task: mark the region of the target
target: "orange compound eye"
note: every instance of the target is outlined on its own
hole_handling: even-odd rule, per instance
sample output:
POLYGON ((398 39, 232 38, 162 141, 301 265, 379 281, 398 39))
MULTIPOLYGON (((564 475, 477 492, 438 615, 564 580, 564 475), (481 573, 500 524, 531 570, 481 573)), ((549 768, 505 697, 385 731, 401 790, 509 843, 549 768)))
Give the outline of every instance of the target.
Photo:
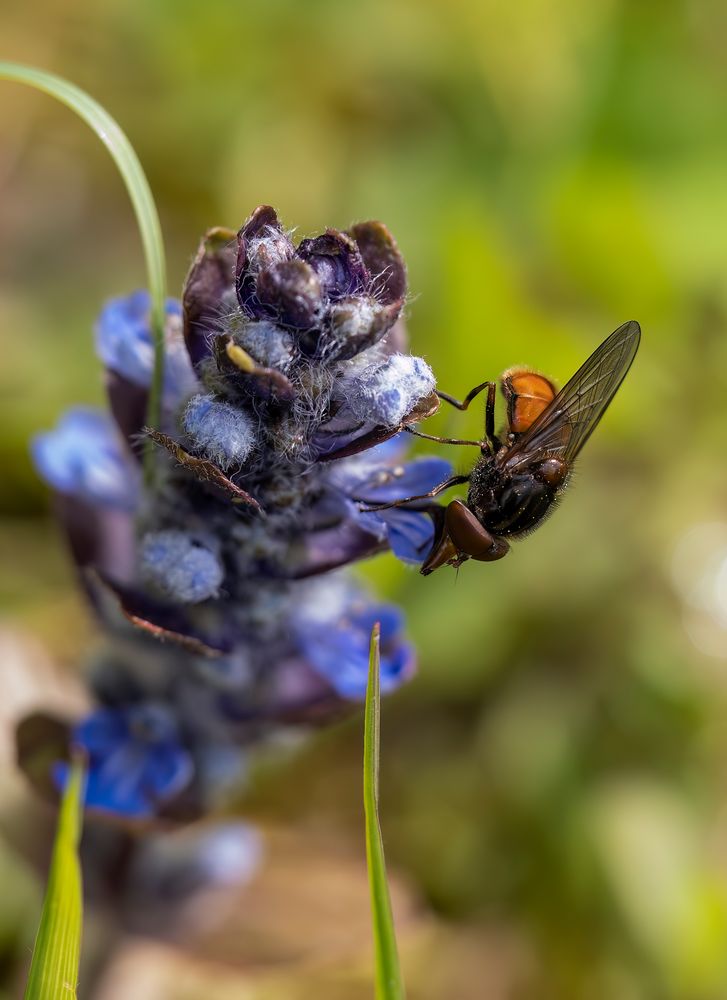
POLYGON ((458 551, 477 561, 495 561, 505 556, 509 550, 509 543, 503 538, 491 535, 478 520, 473 512, 461 501, 453 500, 446 509, 445 521, 448 534, 458 551))
POLYGON ((502 374, 500 382, 502 391, 507 403, 507 417, 509 429, 512 433, 521 434, 528 430, 555 397, 557 391, 553 382, 541 374, 526 368, 513 368, 502 374))

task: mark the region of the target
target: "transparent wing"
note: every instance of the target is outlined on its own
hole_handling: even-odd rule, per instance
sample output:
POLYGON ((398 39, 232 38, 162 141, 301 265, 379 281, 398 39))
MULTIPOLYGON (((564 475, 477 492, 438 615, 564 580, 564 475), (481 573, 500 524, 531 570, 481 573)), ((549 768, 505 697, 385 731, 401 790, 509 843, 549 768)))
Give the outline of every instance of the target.
POLYGON ((514 444, 507 457, 506 464, 510 469, 532 462, 534 458, 558 457, 568 462, 573 460, 585 443, 604 413, 628 371, 638 349, 641 331, 638 322, 630 321, 621 326, 604 341, 573 376, 521 438, 514 444))

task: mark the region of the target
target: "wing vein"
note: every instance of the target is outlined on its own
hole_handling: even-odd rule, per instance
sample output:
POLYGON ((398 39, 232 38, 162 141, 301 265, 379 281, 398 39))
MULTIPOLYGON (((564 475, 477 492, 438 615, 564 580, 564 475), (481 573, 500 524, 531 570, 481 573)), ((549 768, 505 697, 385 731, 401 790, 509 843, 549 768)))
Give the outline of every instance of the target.
POLYGON ((510 469, 549 457, 558 457, 571 462, 583 446, 606 410, 627 372, 636 354, 640 338, 640 328, 636 322, 630 321, 619 328, 604 341, 573 376, 533 424, 507 453, 506 464, 510 469))

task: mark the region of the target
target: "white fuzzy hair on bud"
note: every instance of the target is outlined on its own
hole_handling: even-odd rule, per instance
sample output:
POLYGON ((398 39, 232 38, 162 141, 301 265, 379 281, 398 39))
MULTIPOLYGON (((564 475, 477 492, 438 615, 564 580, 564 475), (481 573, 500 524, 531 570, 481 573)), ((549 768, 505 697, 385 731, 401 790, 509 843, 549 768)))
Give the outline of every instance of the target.
POLYGON ((141 574, 145 581, 158 592, 171 599, 194 604, 217 596, 224 576, 223 567, 216 553, 186 532, 174 530, 147 533, 142 539, 139 552, 141 574))
POLYGON ((395 354, 384 361, 370 365, 349 378, 344 378, 342 384, 342 396, 351 411, 361 420, 388 427, 397 426, 420 399, 432 393, 436 385, 434 374, 428 364, 420 357, 399 354, 395 354))
POLYGON ((350 298, 334 305, 331 310, 331 317, 332 327, 337 340, 343 342, 357 338, 370 330, 375 321, 379 307, 373 299, 360 297, 350 298))
POLYGON ((248 322, 234 336, 235 342, 245 349, 260 365, 284 372, 289 369, 296 355, 295 344, 293 337, 288 331, 282 329, 273 323, 264 320, 256 322, 248 322))
POLYGON ((250 273, 255 274, 280 262, 290 259, 295 252, 289 237, 284 233, 280 232, 269 226, 265 235, 250 240, 248 247, 248 268, 250 273))
POLYGON ((197 394, 190 399, 182 417, 182 423, 185 431, 197 448, 204 452, 205 456, 225 470, 240 465, 247 459, 255 446, 256 440, 254 420, 244 411, 224 402, 218 401, 212 394, 197 394))

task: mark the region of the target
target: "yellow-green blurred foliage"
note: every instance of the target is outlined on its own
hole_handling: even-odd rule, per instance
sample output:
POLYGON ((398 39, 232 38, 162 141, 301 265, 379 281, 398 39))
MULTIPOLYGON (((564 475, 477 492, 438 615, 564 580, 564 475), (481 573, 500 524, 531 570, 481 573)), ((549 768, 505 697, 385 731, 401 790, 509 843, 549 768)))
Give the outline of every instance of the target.
MULTIPOLYGON (((383 817, 389 860, 459 941, 499 931, 515 943, 491 976, 473 964, 474 996, 541 1000, 715 1000, 727 996, 727 181, 727 8, 717 0, 357 0, 152 0, 37 0, 0 11, 3 56, 54 69, 90 91, 119 119, 139 153, 159 202, 175 294, 203 229, 216 223, 236 227, 258 203, 269 202, 302 234, 374 216, 387 221, 407 257, 412 295, 408 309, 412 347, 433 365, 442 388, 459 395, 513 363, 531 363, 563 381, 619 323, 635 317, 643 326, 642 350, 614 405, 582 456, 575 483, 552 520, 499 564, 472 564, 423 579, 386 558, 365 571, 383 591, 403 601, 421 657, 419 677, 383 711, 383 817), (497 978, 506 959, 514 965, 510 989, 497 978)), ((7 624, 32 630, 71 666, 89 629, 49 520, 47 498, 26 457, 28 438, 72 402, 102 400, 90 331, 101 301, 143 283, 142 259, 130 209, 106 152, 70 113, 41 96, 5 84, 0 92, 0 543, 10 554, 0 569, 7 624)), ((246 807, 254 814, 284 824, 322 829, 359 850, 361 730, 357 721, 325 734, 298 758, 259 779, 246 807)), ((469 436, 480 426, 481 407, 439 414, 426 429, 469 436)), ((15 936, 6 931, 5 900, 0 906, 0 950, 8 954, 15 936)), ((408 978, 425 982, 423 953, 408 978)), ((465 469, 472 455, 456 452, 452 460, 465 469)))

